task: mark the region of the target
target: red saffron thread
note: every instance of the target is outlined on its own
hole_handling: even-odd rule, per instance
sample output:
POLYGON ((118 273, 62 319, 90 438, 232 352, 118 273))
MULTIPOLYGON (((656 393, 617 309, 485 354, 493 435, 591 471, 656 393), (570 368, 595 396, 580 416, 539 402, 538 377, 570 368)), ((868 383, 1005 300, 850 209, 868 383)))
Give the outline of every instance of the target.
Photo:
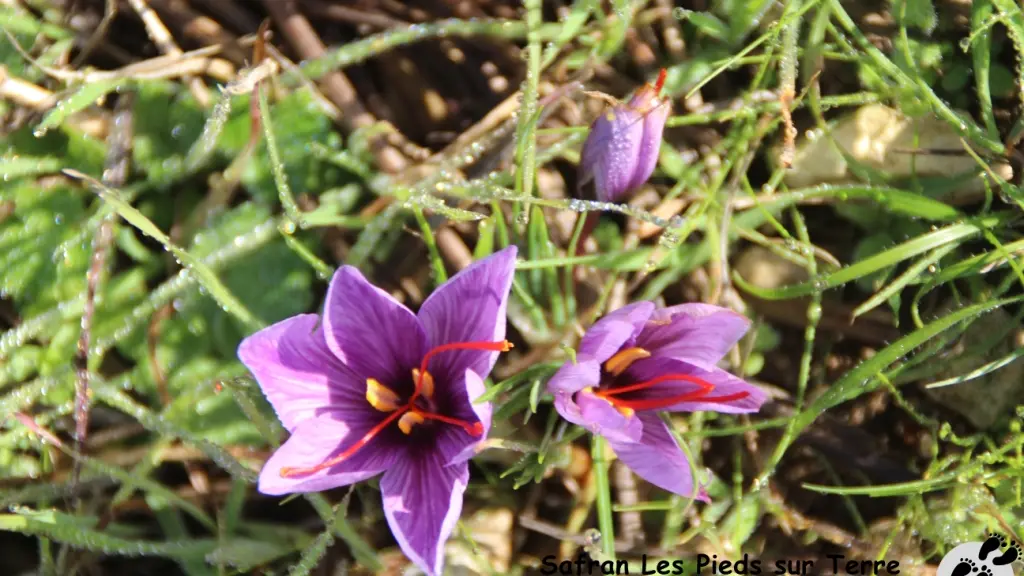
POLYGON ((597 392, 595 395, 605 398, 615 406, 629 408, 635 410, 655 410, 668 407, 683 402, 692 401, 721 404, 738 400, 748 397, 749 393, 745 391, 718 397, 706 397, 716 388, 713 384, 694 376, 686 374, 666 374, 647 381, 597 392), (656 399, 626 399, 614 397, 617 395, 650 388, 660 383, 674 380, 680 380, 694 384, 698 386, 697 390, 666 398, 656 399))
POLYGON ((470 435, 481 436, 484 430, 481 422, 470 423, 464 420, 448 417, 443 415, 425 411, 415 407, 414 403, 421 393, 423 381, 426 374, 429 360, 438 353, 457 350, 482 350, 506 352, 514 346, 510 341, 499 342, 464 342, 445 344, 432 349, 423 357, 414 391, 405 406, 394 411, 386 418, 376 425, 354 444, 337 455, 317 465, 308 467, 282 467, 279 474, 286 478, 315 473, 341 463, 356 453, 392 423, 408 411, 412 411, 425 419, 434 420, 461 427, 470 435))
POLYGON ((666 80, 667 75, 667 71, 665 68, 661 68, 657 79, 655 85, 655 92, 656 96, 660 96, 660 94, 666 80))

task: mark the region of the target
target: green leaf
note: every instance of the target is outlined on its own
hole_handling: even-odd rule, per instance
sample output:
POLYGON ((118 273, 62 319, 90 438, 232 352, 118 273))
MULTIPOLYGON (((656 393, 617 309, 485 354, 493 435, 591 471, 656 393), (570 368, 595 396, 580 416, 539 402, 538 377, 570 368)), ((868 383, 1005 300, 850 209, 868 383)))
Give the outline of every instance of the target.
POLYGON ((730 541, 737 549, 741 549, 757 528, 762 518, 762 511, 759 493, 755 492, 746 495, 734 506, 729 514, 722 523, 723 530, 731 534, 730 541))
POLYGON ((85 274, 89 264, 90 245, 79 240, 78 233, 85 220, 86 214, 82 194, 64 185, 41 189, 35 184, 26 182, 3 192, 3 197, 14 203, 14 212, 0 223, 0 290, 13 300, 20 314, 24 316, 34 316, 76 296, 85 289, 85 274))
MULTIPOLYGON (((315 272, 278 237, 259 249, 238 259, 220 274, 225 286, 264 324, 268 325, 306 311, 314 305, 312 287, 315 272)), ((232 242, 269 218, 270 212, 268 207, 251 203, 246 203, 215 218, 209 228, 197 234, 189 251, 202 259, 219 248, 232 242)), ((241 338, 250 333, 250 328, 208 301, 198 313, 205 318, 213 332, 215 346, 226 357, 233 357, 241 338)))
POLYGON ((935 8, 931 0, 893 0, 892 5, 892 12, 899 21, 901 15, 906 19, 899 23, 916 27, 927 34, 931 34, 937 26, 938 20, 935 8))
MULTIPOLYGON (((329 117, 305 90, 298 90, 270 107, 276 143, 289 187, 293 191, 322 190, 342 184, 346 171, 322 159, 320 155, 311 153, 315 145, 331 150, 340 149, 341 143, 329 117)), ((253 159, 260 160, 247 162, 241 178, 242 183, 250 194, 264 204, 277 205, 279 195, 268 155, 265 140, 261 138, 253 159)), ((238 97, 218 143, 218 149, 232 158, 241 152, 249 138, 251 125, 248 105, 249 97, 238 97)))
POLYGON ((202 131, 204 114, 188 90, 181 85, 156 81, 143 83, 138 86, 134 107, 134 118, 133 159, 146 174, 148 181, 165 185, 175 181, 184 175, 184 160, 192 145, 202 131))

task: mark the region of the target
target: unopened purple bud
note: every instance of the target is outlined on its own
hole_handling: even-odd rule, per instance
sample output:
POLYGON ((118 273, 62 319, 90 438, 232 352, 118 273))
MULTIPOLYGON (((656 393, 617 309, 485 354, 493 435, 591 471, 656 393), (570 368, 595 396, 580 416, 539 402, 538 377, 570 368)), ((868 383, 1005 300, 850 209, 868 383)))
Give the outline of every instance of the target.
POLYGON ((627 102, 614 107, 595 119, 581 153, 580 172, 580 186, 594 180, 596 199, 606 202, 620 202, 626 199, 649 179, 657 164, 663 130, 670 112, 669 102, 659 96, 667 72, 663 68, 655 84, 646 84, 627 102))

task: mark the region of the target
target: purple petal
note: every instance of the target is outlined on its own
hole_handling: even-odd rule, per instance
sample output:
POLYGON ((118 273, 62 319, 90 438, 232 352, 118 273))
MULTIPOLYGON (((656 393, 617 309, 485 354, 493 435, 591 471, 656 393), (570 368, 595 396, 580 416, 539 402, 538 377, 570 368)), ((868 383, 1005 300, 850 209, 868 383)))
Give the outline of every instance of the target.
POLYGON ((555 397, 556 401, 560 397, 570 397, 577 392, 588 387, 597 387, 600 382, 600 363, 588 355, 577 355, 575 364, 571 361, 565 362, 549 380, 547 384, 547 389, 555 397))
MULTIPOLYGON (((516 247, 511 246, 476 262, 458 273, 428 297, 421 307, 418 315, 427 335, 431 347, 460 342, 495 342, 505 339, 506 323, 506 306, 515 270, 516 247)), ((465 369, 471 369, 483 378, 488 376, 500 352, 462 350, 440 353, 431 359, 428 369, 438 382, 447 381, 462 383, 465 369)))
POLYGON ((643 434, 638 442, 623 442, 609 439, 609 444, 623 463, 643 479, 656 486, 673 493, 707 502, 710 500, 702 488, 695 494, 692 472, 685 454, 676 442, 664 421, 655 413, 640 413, 636 417, 642 421, 643 434))
POLYGON ((593 359, 602 364, 635 338, 643 328, 655 309, 655 305, 648 301, 641 301, 620 308, 604 316, 587 330, 579 345, 578 352, 578 357, 582 355, 593 359))
POLYGON ((368 418, 356 421, 342 422, 328 414, 300 422, 286 442, 271 455, 260 473, 258 486, 259 492, 270 495, 315 492, 351 484, 371 478, 393 466, 402 452, 394 440, 394 430, 386 430, 375 437, 346 460, 332 467, 310 474, 287 478, 280 476, 282 467, 303 468, 317 466, 342 452, 361 440, 381 418, 375 420, 368 418))
POLYGON ((386 385, 393 386, 400 381, 409 381, 411 369, 417 366, 426 350, 427 340, 420 322, 412 312, 385 292, 369 283, 357 269, 351 266, 344 266, 335 273, 328 290, 324 315, 324 322, 327 344, 334 353, 362 379, 374 378, 386 385))
POLYGON ((643 138, 644 124, 642 117, 629 107, 620 105, 604 113, 595 119, 581 151, 580 170, 582 175, 581 184, 594 179, 596 196, 599 201, 610 202, 621 202, 624 196, 633 191, 629 187, 637 165, 637 159, 643 138))
POLYGON ((714 368, 751 327, 751 321, 745 316, 726 308, 701 303, 690 303, 657 310, 637 338, 637 345, 651 352, 653 356, 676 358, 706 369, 714 368))
POLYGON ((477 405, 472 402, 486 391, 486 387, 482 378, 471 370, 466 370, 464 379, 465 385, 465 395, 456 405, 454 417, 471 422, 479 421, 483 427, 483 434, 478 437, 468 435, 464 430, 449 425, 443 430, 444 434, 438 441, 438 447, 445 455, 444 461, 451 465, 459 464, 467 461, 476 455, 476 449, 482 441, 486 440, 491 424, 493 408, 492 403, 486 402, 477 405))
POLYGON ((586 356, 577 355, 577 364, 567 362, 548 380, 547 389, 554 397, 554 405, 558 413, 569 422, 578 425, 589 427, 573 397, 579 391, 588 387, 597 387, 600 379, 600 365, 598 361, 586 356))
POLYGON ((452 532, 461 513, 464 492, 469 478, 468 463, 447 466, 439 452, 433 449, 416 452, 411 451, 384 474, 380 483, 385 515, 392 532, 401 549, 415 564, 431 576, 441 575, 444 561, 444 544, 452 532))
POLYGON ((641 187, 651 176, 658 162, 664 128, 671 110, 667 102, 656 97, 651 90, 642 90, 642 92, 651 94, 654 98, 644 103, 640 110, 647 110, 642 113, 643 130, 637 155, 636 164, 628 185, 629 190, 635 190, 641 187))
POLYGON ((586 391, 582 391, 576 395, 576 402, 579 407, 580 414, 588 429, 611 440, 630 442, 639 441, 642 435, 642 423, 636 415, 626 416, 621 413, 607 400, 586 391))
POLYGON ((274 324, 244 339, 238 349, 239 359, 252 373, 286 429, 292 432, 301 421, 314 417, 331 405, 365 404, 365 384, 331 352, 327 345, 322 327, 317 326, 319 319, 316 315, 308 314, 293 317, 274 324))
MULTIPOLYGON (((743 380, 719 368, 704 369, 686 362, 667 358, 654 357, 637 361, 626 372, 627 378, 635 382, 642 382, 667 374, 682 374, 694 376, 714 386, 706 398, 718 398, 745 393, 745 397, 723 403, 700 401, 687 401, 665 406, 659 410, 684 412, 709 411, 732 414, 757 412, 767 399, 767 395, 762 389, 743 380)), ((662 400, 682 395, 700 389, 697 385, 683 380, 661 382, 651 388, 626 394, 631 399, 662 400)))

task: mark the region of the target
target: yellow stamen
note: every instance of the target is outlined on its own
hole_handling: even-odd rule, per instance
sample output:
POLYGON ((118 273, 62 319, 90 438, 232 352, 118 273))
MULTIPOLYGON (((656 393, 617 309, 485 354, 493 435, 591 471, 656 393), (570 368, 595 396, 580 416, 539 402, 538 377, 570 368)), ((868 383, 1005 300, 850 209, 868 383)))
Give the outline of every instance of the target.
POLYGON ((616 116, 613 112, 609 111, 606 115, 606 119, 610 122, 614 122, 616 118, 616 116))
POLYGON ((425 418, 416 412, 410 411, 402 415, 399 419, 398 426, 403 433, 407 435, 411 434, 412 427, 425 421, 425 418))
POLYGON ((600 393, 594 393, 592 387, 588 387, 581 390, 581 392, 588 393, 597 398, 606 402, 627 418, 632 417, 636 411, 628 407, 618 405, 609 398, 605 397, 600 393))
POLYGON ((373 378, 368 378, 366 382, 367 383, 366 398, 370 405, 379 411, 386 412, 391 412, 400 408, 399 399, 396 393, 373 378))
MULTIPOLYGON (((432 376, 429 372, 422 372, 421 392, 426 398, 431 399, 433 398, 434 390, 434 380, 432 376)), ((421 372, 417 367, 412 370, 414 382, 420 382, 421 372)))
POLYGON ((651 357, 651 352, 639 347, 634 347, 622 350, 606 361, 605 366, 606 370, 613 375, 617 376, 624 372, 632 363, 640 359, 651 357))

